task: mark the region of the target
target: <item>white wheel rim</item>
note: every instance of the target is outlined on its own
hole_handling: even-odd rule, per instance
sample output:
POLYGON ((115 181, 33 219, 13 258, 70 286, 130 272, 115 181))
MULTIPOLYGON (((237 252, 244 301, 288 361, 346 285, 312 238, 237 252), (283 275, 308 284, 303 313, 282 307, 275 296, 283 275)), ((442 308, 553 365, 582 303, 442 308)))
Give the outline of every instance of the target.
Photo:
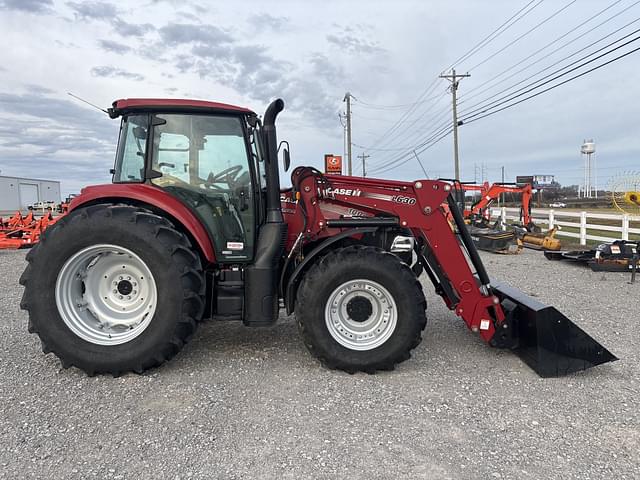
POLYGON ((330 335, 341 345, 351 350, 362 351, 375 349, 385 343, 391 336, 396 329, 398 315, 395 300, 386 288, 374 281, 362 279, 355 279, 344 283, 335 289, 329 296, 325 309, 325 322, 330 335))
POLYGON ((144 261, 137 255, 124 247, 106 244, 101 244, 88 247, 76 253, 65 262, 57 277, 55 294, 58 311, 64 322, 75 335, 91 343, 110 346, 129 342, 141 334, 148 326, 155 313, 157 301, 157 290, 154 278, 144 261))

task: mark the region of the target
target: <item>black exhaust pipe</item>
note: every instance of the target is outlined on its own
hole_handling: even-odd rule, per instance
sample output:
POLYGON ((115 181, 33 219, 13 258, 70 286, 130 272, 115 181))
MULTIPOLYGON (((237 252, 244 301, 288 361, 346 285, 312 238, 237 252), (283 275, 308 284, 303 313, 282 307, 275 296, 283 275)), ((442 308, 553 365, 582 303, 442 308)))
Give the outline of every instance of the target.
POLYGON ((267 178, 266 219, 266 223, 274 223, 283 222, 283 219, 280 202, 280 187, 278 161, 278 144, 275 123, 277 116, 284 108, 284 101, 281 99, 275 99, 268 107, 265 113, 264 118, 263 130, 265 137, 267 157, 265 161, 265 173, 267 178))
POLYGON ((278 293, 278 283, 281 260, 284 251, 286 236, 286 225, 283 219, 280 202, 280 188, 278 162, 277 141, 275 122, 277 115, 284 109, 284 101, 276 98, 268 107, 265 113, 263 128, 266 154, 265 165, 265 171, 267 183, 266 202, 266 217, 265 222, 260 228, 255 250, 254 263, 245 269, 245 294, 243 322, 248 326, 266 326, 275 322, 278 317, 279 304, 278 293))

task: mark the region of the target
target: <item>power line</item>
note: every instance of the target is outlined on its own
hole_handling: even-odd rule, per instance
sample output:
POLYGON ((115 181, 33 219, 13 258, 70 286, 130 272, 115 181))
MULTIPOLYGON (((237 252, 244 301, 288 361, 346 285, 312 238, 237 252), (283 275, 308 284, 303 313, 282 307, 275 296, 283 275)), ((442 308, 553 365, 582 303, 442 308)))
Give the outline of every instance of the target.
MULTIPOLYGON (((393 142, 397 142, 406 135, 408 131, 414 133, 407 140, 412 142, 419 138, 425 138, 429 134, 425 135, 423 131, 430 132, 430 129, 436 125, 441 125, 443 117, 447 115, 450 110, 450 105, 447 103, 444 108, 439 110, 428 117, 424 124, 421 124, 419 129, 411 129, 417 122, 421 120, 422 116, 416 118, 411 124, 407 125, 399 135, 395 136, 393 142)), ((413 149, 415 146, 415 142, 402 147, 392 148, 386 148, 364 147, 368 150, 379 151, 407 151, 413 149)), ((447 92, 443 92, 441 98, 445 97, 447 92)))
MULTIPOLYGON (((412 140, 421 136, 420 130, 427 130, 443 113, 449 110, 448 104, 444 105, 444 109, 435 110, 439 102, 435 102, 431 106, 415 116, 411 122, 407 124, 412 116, 407 117, 402 123, 402 129, 395 132, 393 136, 378 145, 383 146, 387 146, 398 145, 404 142, 412 142, 412 140), (419 122, 423 122, 418 127, 414 128, 419 122)), ((446 96, 447 92, 443 91, 438 98, 443 100, 446 96)))
POLYGON ((410 146, 404 148, 393 156, 377 162, 373 166, 371 170, 385 168, 410 155, 415 149, 423 147, 440 134, 446 130, 451 128, 451 124, 450 119, 444 122, 441 122, 438 126, 431 129, 432 130, 427 130, 427 133, 422 135, 420 141, 410 146))
POLYGON ((404 163, 403 160, 412 156, 410 155, 418 149, 420 154, 424 151, 423 149, 440 136, 444 134, 447 135, 451 132, 451 126, 447 121, 447 125, 431 134, 425 141, 411 149, 407 149, 405 153, 395 156, 384 164, 371 169, 372 172, 386 171, 392 169, 401 164, 404 163))
MULTIPOLYGON (((578 0, 573 0, 563 7, 529 30, 512 41, 504 47, 497 52, 488 57, 480 63, 476 65, 476 67, 484 63, 495 56, 527 35, 538 28, 545 23, 563 11, 578 0)), ((481 40, 479 48, 474 47, 474 49, 463 56, 463 57, 467 58, 484 46, 487 42, 483 44, 481 40)), ((389 163, 391 164, 387 163, 387 166, 392 165, 388 168, 392 168, 405 162, 397 163, 396 160, 393 160, 389 163)), ((451 130, 455 135, 457 128, 457 118, 454 119, 455 124, 451 130)), ((437 137, 437 142, 448 135, 451 131, 444 133, 440 136, 442 137, 437 137)), ((528 13, 536 7, 541 3, 541 1, 537 3, 529 11, 525 12, 528 13)), ((390 130, 395 131, 398 127, 398 123, 390 130)), ((504 25, 509 23, 513 17, 513 16, 503 24, 504 25)), ((523 8, 526 9, 532 3, 530 2, 523 8)), ((523 15, 518 17, 516 21, 525 16, 523 15)), ((522 9, 515 14, 516 17, 523 9, 522 9)), ((401 156, 397 158, 400 160, 404 157, 401 156)), ((376 142, 373 146, 377 145, 380 142, 376 142)), ((428 139, 426 145, 430 145, 428 139)), ((493 40, 493 38, 490 38, 489 42, 493 40)), ((499 31, 502 26, 497 28, 499 31)), ((515 21, 514 22, 507 27, 507 28, 511 26, 515 21)), ((503 32, 506 28, 499 33, 499 34, 503 32)), ((404 156, 408 155, 408 153, 405 153, 404 156)), ((455 101, 455 94, 454 96, 454 103, 455 101)), ((387 171, 385 170, 378 170, 381 171, 387 171)), ((491 36, 493 33, 488 36, 491 37, 491 36)), ((454 112, 456 111, 454 107, 454 112)), ((454 151, 456 150, 454 146, 454 151)), ((458 170, 456 167, 456 171, 458 170)), ((455 117, 455 112, 454 116, 455 117)))
POLYGON ((375 168, 371 171, 385 171, 398 165, 402 160, 408 156, 415 150, 418 150, 420 154, 424 151, 424 147, 427 146, 441 135, 445 136, 452 132, 451 124, 448 121, 438 129, 432 131, 429 135, 423 142, 408 149, 402 154, 396 156, 385 162, 385 164, 375 168))
MULTIPOLYGON (((637 48, 612 59, 602 64, 596 66, 588 70, 563 81, 518 101, 512 104, 507 105, 497 110, 485 114, 469 120, 464 119, 465 123, 470 123, 487 117, 504 110, 510 108, 549 91, 592 72, 612 63, 640 50, 640 47, 637 48)), ((640 38, 639 36, 634 41, 640 38)))
MULTIPOLYGON (((397 131, 402 124, 406 122, 415 111, 417 106, 435 99, 436 101, 442 96, 437 96, 430 99, 423 100, 427 93, 433 90, 437 83, 437 77, 423 92, 413 104, 393 105, 377 105, 359 100, 358 103, 369 106, 370 108, 387 109, 392 109, 409 107, 409 110, 402 115, 382 136, 367 148, 371 150, 381 150, 374 147, 390 143, 388 137, 397 131)), ((511 17, 473 48, 462 56, 461 59, 467 59, 485 45, 492 41, 539 5, 544 0, 532 0, 519 10, 511 17), (524 13, 521 13, 534 3, 536 4, 524 13)), ((414 119, 410 126, 412 126, 425 116, 423 114, 414 119)), ((399 139, 395 138, 396 142, 399 139)))
POLYGON ((538 0, 537 4, 521 16, 508 25, 507 24, 530 5, 537 0, 531 0, 511 17, 498 27, 462 56, 457 59, 448 67, 444 70, 451 70, 456 65, 469 58, 492 41, 518 21, 525 17, 529 13, 540 4, 544 0, 538 0))
POLYGON ((433 100, 439 98, 435 96, 423 100, 405 104, 390 105, 386 105, 374 104, 366 102, 360 99, 354 99, 360 106, 364 108, 384 110, 398 110, 421 104, 426 103, 433 100))
MULTIPOLYGON (((515 91, 479 108, 464 112, 464 121, 468 121, 468 119, 473 118, 488 110, 509 102, 519 97, 528 93, 589 64, 626 46, 640 39, 639 36, 600 55, 560 74, 536 86, 535 85, 557 73, 567 68, 624 39, 640 31, 639 29, 631 33, 579 59, 515 91), (517 92, 521 92, 516 95, 517 92)), ((477 105, 483 102, 479 102, 477 105)))
MULTIPOLYGON (((415 149, 418 154, 423 152, 434 146, 451 133, 451 129, 433 140, 428 144, 419 150, 415 149)), ((410 157, 405 160, 388 167, 384 169, 379 169, 374 173, 383 173, 390 170, 394 169, 409 162, 412 158, 410 157)))
POLYGON ((395 120, 387 119, 389 118, 371 117, 363 115, 356 111, 353 111, 353 107, 352 109, 352 116, 356 116, 356 117, 372 121, 382 122, 391 123, 395 122, 395 120))
MULTIPOLYGON (((584 37, 588 34, 614 19, 640 2, 639 0, 603 21, 590 29, 558 47, 544 56, 520 69, 512 74, 504 78, 499 82, 492 86, 488 86, 501 76, 518 66, 568 35, 614 6, 622 0, 618 0, 580 24, 533 53, 494 76, 490 79, 470 89, 461 101, 461 104, 472 98, 476 97, 482 93, 493 88, 501 83, 530 68, 534 65, 541 62, 560 50, 584 37), (471 95, 469 95, 474 92, 478 92, 471 95), (486 88, 481 87, 487 86, 486 88)), ((638 21, 637 19, 630 22, 607 35, 553 64, 552 66, 557 64, 577 54, 595 44, 622 30, 628 26, 638 21)))
POLYGON ((484 64, 505 50, 519 41, 523 38, 539 28, 550 20, 558 15, 565 10, 570 6, 578 0, 571 0, 569 3, 553 13, 553 14, 543 20, 527 31, 516 38, 500 49, 472 67, 467 70, 471 70, 470 71, 484 64))
MULTIPOLYGON (((382 136, 372 144, 372 148, 373 147, 380 145, 383 140, 396 131, 409 115, 414 112, 417 104, 410 108, 382 135, 382 136)), ((429 95, 435 88, 438 81, 437 76, 421 94, 416 101, 417 102, 421 101, 425 97, 429 95)))

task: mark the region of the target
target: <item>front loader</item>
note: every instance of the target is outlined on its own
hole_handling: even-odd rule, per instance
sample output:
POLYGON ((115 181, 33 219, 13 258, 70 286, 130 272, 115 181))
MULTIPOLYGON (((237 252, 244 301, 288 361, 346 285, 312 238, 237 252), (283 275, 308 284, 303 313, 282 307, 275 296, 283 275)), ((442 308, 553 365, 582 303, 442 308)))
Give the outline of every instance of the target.
MULTIPOLYGON (((173 357, 192 336, 198 323, 205 318, 242 321, 249 328, 275 324, 281 310, 295 314, 304 343, 324 365, 350 372, 386 370, 407 359, 421 340, 426 321, 426 301, 418 277, 424 272, 448 307, 490 346, 513 350, 541 376, 558 376, 614 360, 615 356, 553 307, 545 306, 510 287, 490 281, 447 182, 427 180, 409 182, 325 175, 310 166, 293 169, 290 189, 280 189, 275 119, 285 105, 278 99, 269 106, 262 121, 249 109, 219 103, 189 100, 129 99, 115 101, 109 116, 122 119, 112 184, 87 187, 70 203, 69 212, 48 229, 27 256, 28 266, 21 278, 25 290, 21 306, 29 312, 29 331, 39 335, 45 352, 56 353, 64 367, 77 366, 89 374, 142 372, 173 357), (452 231, 443 204, 447 205, 457 229, 452 231)), ((286 170, 290 155, 284 151, 286 170)))

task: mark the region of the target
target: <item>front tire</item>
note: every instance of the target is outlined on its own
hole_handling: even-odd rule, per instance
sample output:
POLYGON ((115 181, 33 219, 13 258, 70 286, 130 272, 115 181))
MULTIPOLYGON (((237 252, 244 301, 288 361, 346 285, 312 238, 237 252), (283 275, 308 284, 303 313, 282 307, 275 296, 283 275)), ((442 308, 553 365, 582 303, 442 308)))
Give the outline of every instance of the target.
POLYGON ((295 310, 298 323, 303 339, 310 352, 329 368, 340 369, 352 373, 358 371, 372 373, 378 370, 389 370, 410 357, 410 351, 420 343, 422 330, 426 327, 426 301, 419 282, 408 266, 396 256, 374 247, 352 246, 331 252, 310 268, 303 280, 298 291, 295 310))
POLYGON ((200 261, 185 235, 176 230, 167 219, 140 208, 124 205, 101 204, 78 209, 57 221, 55 225, 45 231, 39 242, 27 255, 28 265, 19 282, 25 287, 21 308, 29 311, 29 331, 40 336, 44 353, 54 352, 65 368, 76 366, 89 374, 110 373, 116 376, 129 371, 140 373, 173 357, 191 337, 203 313, 205 283, 200 261))

